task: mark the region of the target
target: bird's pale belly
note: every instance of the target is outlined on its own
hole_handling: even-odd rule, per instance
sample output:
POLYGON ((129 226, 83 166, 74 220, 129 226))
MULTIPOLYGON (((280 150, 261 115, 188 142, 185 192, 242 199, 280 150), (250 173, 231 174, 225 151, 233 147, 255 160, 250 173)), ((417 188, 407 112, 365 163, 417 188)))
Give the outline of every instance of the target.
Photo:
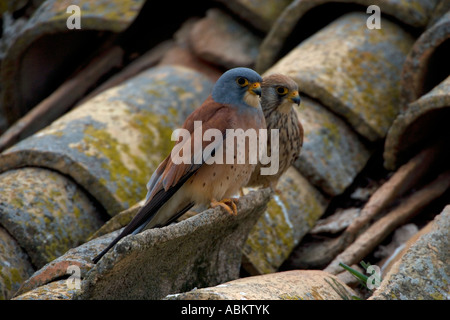
POLYGON ((192 194, 190 195, 195 202, 207 205, 214 199, 219 201, 225 198, 228 198, 238 194, 241 185, 245 185, 248 181, 254 169, 255 165, 246 163, 247 164, 220 164, 204 165, 186 183, 191 185, 192 194))

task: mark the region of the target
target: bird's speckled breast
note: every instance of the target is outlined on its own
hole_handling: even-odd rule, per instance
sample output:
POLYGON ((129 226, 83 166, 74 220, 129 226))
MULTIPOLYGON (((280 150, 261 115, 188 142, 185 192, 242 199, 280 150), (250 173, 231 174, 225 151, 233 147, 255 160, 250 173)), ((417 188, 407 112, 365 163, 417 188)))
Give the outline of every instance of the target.
MULTIPOLYGON (((247 140, 244 148, 245 156, 245 164, 237 163, 239 151, 235 140, 234 147, 234 159, 233 163, 226 163, 226 147, 223 148, 223 164, 204 164, 185 184, 191 184, 192 188, 187 188, 191 194, 192 199, 197 203, 208 205, 212 199, 219 200, 238 194, 240 187, 248 182, 253 172, 256 165, 250 163, 249 145, 247 140)), ((238 116, 234 128, 239 128, 245 131, 249 129, 266 129, 264 116, 260 108, 249 110, 253 115, 252 117, 246 116, 238 116)), ((224 143, 226 145, 227 137, 224 143)), ((257 137, 258 142, 259 144, 259 137, 257 137)))
MULTIPOLYGON (((290 113, 274 112, 269 115, 266 120, 268 130, 279 128, 279 168, 277 174, 263 176, 259 174, 261 167, 267 167, 270 165, 262 165, 259 163, 256 167, 249 182, 248 186, 259 186, 261 185, 268 186, 277 182, 280 177, 299 156, 302 145, 302 139, 300 129, 298 125, 298 119, 295 111, 291 109, 290 113)), ((268 134, 268 141, 267 151, 270 156, 272 150, 272 145, 270 131, 268 134)))

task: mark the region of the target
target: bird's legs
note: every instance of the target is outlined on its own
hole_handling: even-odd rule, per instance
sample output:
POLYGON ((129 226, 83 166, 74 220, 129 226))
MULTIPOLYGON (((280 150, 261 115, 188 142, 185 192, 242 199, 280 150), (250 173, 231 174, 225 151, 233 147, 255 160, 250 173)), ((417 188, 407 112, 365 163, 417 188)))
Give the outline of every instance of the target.
POLYGON ((212 199, 211 204, 210 204, 212 208, 214 208, 218 206, 220 206, 226 210, 229 214, 233 215, 237 215, 237 207, 235 203, 235 202, 239 202, 237 198, 226 198, 219 201, 212 199))

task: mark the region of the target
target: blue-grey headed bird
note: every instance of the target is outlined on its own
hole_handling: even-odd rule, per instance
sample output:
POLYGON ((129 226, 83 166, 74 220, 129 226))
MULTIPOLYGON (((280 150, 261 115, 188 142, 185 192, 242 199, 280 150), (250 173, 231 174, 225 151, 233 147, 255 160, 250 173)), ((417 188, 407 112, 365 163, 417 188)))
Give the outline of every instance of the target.
POLYGON ((267 154, 273 159, 271 152, 275 149, 272 144, 270 131, 273 129, 278 130, 279 134, 278 149, 278 171, 272 175, 261 175, 261 167, 269 167, 271 164, 266 165, 258 163, 246 187, 255 187, 259 186, 266 187, 271 187, 272 190, 276 190, 276 185, 281 175, 298 159, 303 143, 303 128, 293 107, 300 104, 301 100, 299 94, 297 83, 289 77, 281 74, 273 74, 264 77, 262 84, 262 93, 261 104, 265 117, 268 133, 267 154))
POLYGON ((262 78, 259 74, 249 68, 234 68, 224 73, 217 81, 210 96, 185 121, 182 128, 188 131, 190 135, 189 139, 180 138, 174 147, 178 150, 191 150, 191 155, 189 163, 178 163, 172 159, 173 152, 163 160, 151 177, 147 185, 148 193, 144 204, 133 219, 122 231, 117 238, 112 241, 109 246, 93 259, 95 264, 121 239, 130 234, 135 234, 149 228, 166 226, 185 213, 195 205, 208 205, 212 207, 221 206, 231 214, 237 214, 237 207, 232 196, 238 193, 241 187, 246 185, 257 163, 249 161, 251 157, 248 143, 243 150, 238 150, 238 142, 233 143, 233 148, 226 148, 228 142, 236 137, 228 135, 229 129, 241 129, 245 132, 249 129, 258 130, 266 128, 265 119, 260 105, 261 87, 262 78), (210 150, 211 141, 197 141, 195 135, 195 124, 201 121, 202 136, 209 129, 213 129, 221 135, 219 141, 214 141, 214 149, 210 150), (207 161, 213 157, 217 158, 222 153, 223 163, 207 161), (245 157, 245 162, 239 161, 237 155, 244 151, 245 157), (233 152, 232 162, 227 161, 228 152, 233 152), (201 148, 195 148, 195 143, 200 143, 201 148))

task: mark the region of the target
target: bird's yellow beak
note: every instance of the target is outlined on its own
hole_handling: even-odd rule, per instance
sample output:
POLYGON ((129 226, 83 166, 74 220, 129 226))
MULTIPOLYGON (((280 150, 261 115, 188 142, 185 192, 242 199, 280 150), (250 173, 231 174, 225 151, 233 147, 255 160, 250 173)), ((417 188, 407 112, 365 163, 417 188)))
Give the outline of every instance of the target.
POLYGON ((301 100, 299 94, 299 92, 298 91, 294 91, 289 95, 289 99, 294 103, 298 105, 300 105, 301 100))
POLYGON ((248 91, 252 94, 256 95, 261 96, 262 92, 261 88, 261 84, 258 82, 253 82, 255 83, 250 83, 248 87, 248 91))

